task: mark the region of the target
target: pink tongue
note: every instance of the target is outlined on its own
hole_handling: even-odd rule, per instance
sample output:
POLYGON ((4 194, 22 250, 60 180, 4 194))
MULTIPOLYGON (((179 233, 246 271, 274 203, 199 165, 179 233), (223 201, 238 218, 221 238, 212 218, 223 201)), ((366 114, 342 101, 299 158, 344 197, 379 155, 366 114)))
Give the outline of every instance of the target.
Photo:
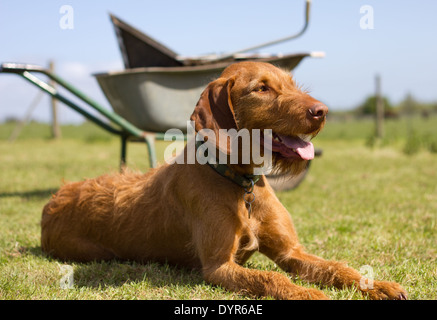
POLYGON ((311 142, 307 142, 297 137, 293 137, 278 135, 284 145, 290 149, 295 149, 296 151, 302 159, 306 160, 310 160, 314 159, 314 147, 312 143, 311 142))

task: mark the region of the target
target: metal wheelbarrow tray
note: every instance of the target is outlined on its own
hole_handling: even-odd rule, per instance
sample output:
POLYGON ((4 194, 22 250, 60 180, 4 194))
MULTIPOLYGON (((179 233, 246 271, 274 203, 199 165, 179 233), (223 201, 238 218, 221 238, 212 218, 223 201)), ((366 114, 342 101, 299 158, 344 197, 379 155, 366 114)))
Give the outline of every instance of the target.
MULTIPOLYGON (((96 79, 114 111, 140 129, 152 132, 164 132, 171 128, 175 128, 186 132, 186 124, 199 98, 201 93, 208 83, 218 77, 224 69, 234 61, 204 65, 172 67, 152 67, 129 69, 124 71, 96 74, 96 79)), ((307 53, 289 55, 282 57, 260 58, 251 58, 250 60, 269 62, 283 67, 289 70, 293 69, 302 59, 311 55, 307 53)))
POLYGON ((171 128, 175 128, 186 132, 186 122, 189 118, 203 90, 209 82, 217 78, 226 67, 235 62, 247 60, 268 62, 289 71, 293 70, 305 57, 311 56, 311 53, 304 53, 284 55, 267 55, 237 53, 224 55, 211 55, 196 57, 182 57, 159 41, 133 27, 114 15, 110 15, 115 31, 125 67, 125 71, 95 74, 98 83, 115 112, 142 130, 153 132, 164 132, 171 128))

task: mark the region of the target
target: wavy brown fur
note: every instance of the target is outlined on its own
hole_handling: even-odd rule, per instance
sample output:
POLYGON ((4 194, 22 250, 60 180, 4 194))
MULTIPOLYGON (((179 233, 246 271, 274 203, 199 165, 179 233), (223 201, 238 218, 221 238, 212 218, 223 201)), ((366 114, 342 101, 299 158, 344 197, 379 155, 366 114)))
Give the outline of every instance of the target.
MULTIPOLYGON (((375 281, 373 291, 359 287, 360 273, 340 262, 330 261, 308 254, 300 244, 289 213, 278 200, 266 179, 262 177, 253 190, 256 196, 250 220, 243 199, 244 190, 233 182, 219 175, 207 165, 195 164, 164 165, 145 174, 129 173, 106 175, 93 179, 66 184, 58 191, 44 208, 41 222, 42 230, 41 237, 42 249, 56 258, 86 262, 96 260, 120 259, 140 261, 162 261, 201 269, 205 280, 212 284, 220 285, 230 290, 242 292, 257 296, 270 296, 280 299, 327 299, 321 291, 294 285, 288 277, 272 271, 251 270, 242 266, 257 249, 286 271, 309 281, 337 287, 354 286, 374 299, 406 299, 406 292, 396 283, 375 281)), ((313 118, 308 115, 308 108, 319 102, 297 88, 288 74, 268 64, 245 62, 233 65, 225 70, 221 78, 211 83, 202 95, 192 117, 196 122, 196 130, 228 128, 270 128, 277 132, 293 135, 304 133, 315 135, 323 126, 325 117, 313 118), (260 84, 268 86, 269 90, 256 90, 260 84)), ((305 161, 276 158, 276 164, 282 170, 298 171, 306 165, 305 161)), ((251 170, 250 166, 233 165, 235 169, 243 173, 251 170)))

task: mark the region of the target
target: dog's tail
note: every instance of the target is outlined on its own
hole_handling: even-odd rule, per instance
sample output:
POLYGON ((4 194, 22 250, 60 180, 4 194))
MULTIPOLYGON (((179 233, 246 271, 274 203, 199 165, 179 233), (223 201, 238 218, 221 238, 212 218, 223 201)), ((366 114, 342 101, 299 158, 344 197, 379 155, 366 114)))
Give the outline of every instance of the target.
POLYGON ((78 191, 77 185, 83 182, 76 182, 74 183, 70 183, 65 185, 56 193, 52 197, 48 203, 44 206, 43 211, 43 217, 47 215, 52 215, 64 212, 66 211, 67 207, 71 207, 77 200, 79 195, 77 191, 78 191))
POLYGON ((64 185, 56 194, 52 195, 52 197, 42 210, 41 227, 41 247, 43 251, 49 253, 51 250, 53 244, 52 238, 56 238, 56 235, 60 232, 61 228, 58 227, 60 221, 64 220, 65 216, 72 213, 79 197, 77 185, 82 182, 77 182, 64 185))

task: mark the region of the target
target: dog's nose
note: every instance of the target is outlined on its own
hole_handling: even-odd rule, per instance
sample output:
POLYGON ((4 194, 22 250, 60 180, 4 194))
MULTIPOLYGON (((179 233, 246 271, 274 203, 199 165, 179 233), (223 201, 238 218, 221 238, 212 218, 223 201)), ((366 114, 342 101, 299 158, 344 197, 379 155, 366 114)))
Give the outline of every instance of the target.
POLYGON ((321 120, 325 117, 328 112, 328 108, 323 104, 321 103, 319 103, 312 106, 308 109, 308 113, 309 117, 314 119, 317 120, 321 120))

